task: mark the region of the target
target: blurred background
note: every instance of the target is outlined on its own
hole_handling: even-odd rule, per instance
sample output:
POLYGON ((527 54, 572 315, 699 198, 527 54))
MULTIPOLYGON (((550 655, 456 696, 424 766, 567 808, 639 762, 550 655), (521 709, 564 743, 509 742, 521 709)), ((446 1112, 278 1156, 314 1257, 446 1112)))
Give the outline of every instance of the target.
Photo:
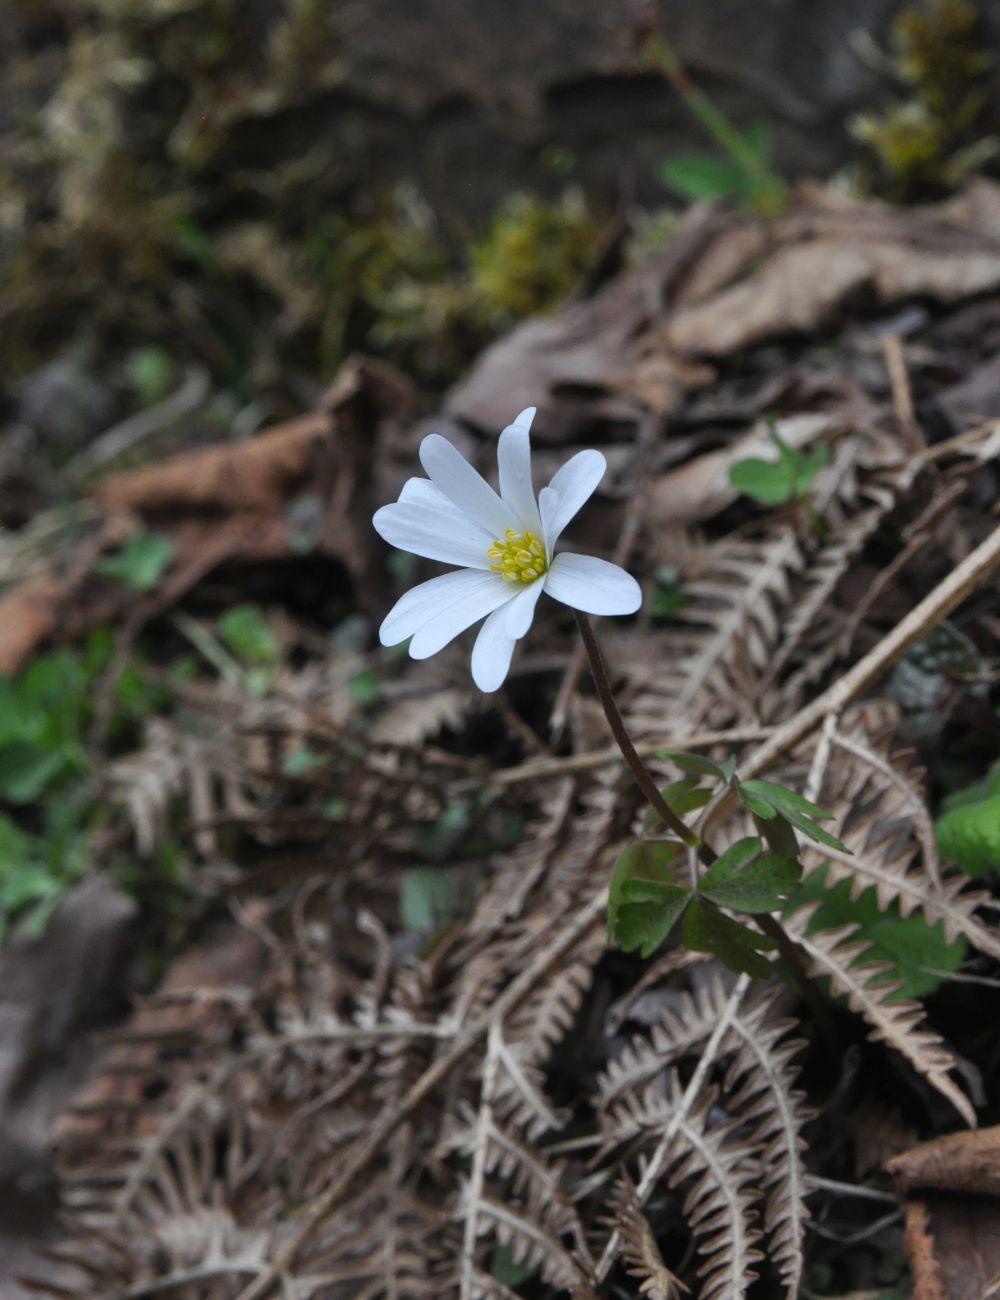
POLYGON ((959 0, 909 5, 888 0, 768 0, 753 8, 734 0, 650 0, 481 3, 264 0, 7 0, 0 40, 0 420, 0 520, 14 528, 52 493, 51 473, 117 421, 174 393, 186 424, 245 431, 308 407, 354 350, 389 359, 431 393, 447 388, 485 344, 525 316, 550 310, 618 265, 663 245, 686 199, 729 197, 740 187, 722 168, 676 166, 720 153, 651 50, 650 37, 660 29, 693 80, 788 180, 811 178, 897 202, 940 194, 972 170, 992 167, 999 97, 992 54, 1000 28, 1000 4, 959 0))

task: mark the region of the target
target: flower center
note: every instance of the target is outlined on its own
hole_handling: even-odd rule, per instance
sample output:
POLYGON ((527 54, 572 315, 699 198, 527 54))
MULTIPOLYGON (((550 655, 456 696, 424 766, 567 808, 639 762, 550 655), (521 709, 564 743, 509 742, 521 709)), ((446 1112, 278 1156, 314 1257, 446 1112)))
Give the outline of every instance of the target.
POLYGON ((507 529, 503 540, 497 539, 487 552, 488 556, 493 562, 490 566, 491 571, 500 574, 504 580, 529 584, 546 572, 548 565, 544 547, 532 532, 521 533, 512 529, 507 529))

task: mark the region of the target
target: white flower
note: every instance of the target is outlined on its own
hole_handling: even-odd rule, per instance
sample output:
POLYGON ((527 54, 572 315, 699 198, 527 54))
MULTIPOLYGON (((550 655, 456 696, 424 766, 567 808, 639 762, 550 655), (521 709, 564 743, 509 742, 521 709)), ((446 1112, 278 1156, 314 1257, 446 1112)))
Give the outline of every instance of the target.
POLYGON ((561 467, 536 499, 532 482, 529 431, 536 408, 527 408, 500 435, 498 447, 499 496, 445 438, 433 433, 422 440, 418 455, 429 478, 410 478, 397 501, 374 514, 374 527, 390 545, 427 558, 463 567, 418 585, 401 597, 380 626, 380 638, 383 645, 395 645, 411 637, 409 653, 415 660, 430 657, 479 620, 486 617, 474 644, 471 667, 476 685, 485 692, 495 691, 505 680, 516 642, 529 630, 541 591, 584 613, 607 615, 632 614, 642 602, 639 584, 620 567, 595 557, 553 551, 560 534, 595 490, 606 469, 605 457, 596 450, 582 450, 561 467))

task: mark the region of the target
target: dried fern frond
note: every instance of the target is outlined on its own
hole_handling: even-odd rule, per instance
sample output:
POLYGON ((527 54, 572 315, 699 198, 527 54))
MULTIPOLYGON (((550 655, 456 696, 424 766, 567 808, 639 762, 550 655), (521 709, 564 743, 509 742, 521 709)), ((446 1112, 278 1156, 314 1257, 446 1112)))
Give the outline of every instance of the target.
POLYGON ((638 1295, 649 1300, 677 1300, 680 1295, 689 1292, 689 1288, 665 1265, 653 1232, 640 1204, 634 1185, 626 1173, 617 1180, 609 1202, 611 1213, 604 1223, 619 1234, 626 1270, 630 1276, 640 1279, 638 1295))
POLYGON ((710 567, 685 586, 690 600, 675 613, 691 630, 664 632, 654 675, 644 681, 629 709, 630 727, 639 734, 665 732, 667 718, 674 729, 681 723, 719 727, 754 715, 760 677, 781 637, 781 612, 788 603, 791 577, 803 569, 806 559, 796 536, 788 529, 758 542, 726 539, 712 549, 710 567))
POLYGON ((803 854, 807 869, 827 865, 830 884, 847 879, 853 898, 869 887, 875 887, 880 908, 896 902, 903 918, 919 911, 930 925, 942 921, 948 941, 961 934, 983 952, 1000 957, 1000 939, 975 913, 988 899, 986 892, 972 887, 964 873, 941 874, 933 825, 908 755, 890 754, 888 736, 870 742, 856 725, 849 729, 830 728, 826 758, 812 774, 823 806, 833 814, 832 831, 849 846, 850 854, 831 847, 808 846, 803 854))
POLYGON ((885 963, 864 960, 871 945, 857 939, 858 927, 853 925, 807 935, 808 926, 820 903, 809 903, 785 919, 785 927, 812 961, 814 976, 829 976, 834 993, 845 996, 852 1010, 863 1016, 872 1028, 871 1039, 885 1042, 903 1055, 923 1077, 951 1103, 971 1127, 976 1127, 975 1113, 969 1100, 949 1076, 957 1063, 938 1035, 920 1026, 924 1011, 918 1002, 898 999, 899 984, 890 979, 891 967, 885 963))
POLYGON ((803 1041, 785 1036, 795 1027, 796 1021, 774 1018, 775 1006, 782 995, 781 987, 767 989, 753 1001, 742 1006, 732 1020, 732 1035, 740 1044, 726 1075, 727 1108, 744 1123, 751 1124, 762 1171, 761 1184, 764 1195, 764 1225, 768 1240, 768 1258, 777 1268, 791 1300, 798 1295, 804 1264, 804 1236, 809 1213, 806 1203, 803 1126, 813 1113, 804 1106, 805 1094, 794 1087, 795 1078, 790 1061, 805 1045, 803 1041), (732 1091, 739 1081, 739 1091, 732 1091))
POLYGON ((487 1235, 509 1250, 515 1262, 538 1270, 543 1279, 552 1285, 571 1293, 575 1300, 598 1300, 589 1271, 580 1259, 563 1245, 555 1225, 549 1219, 544 1207, 518 1207, 512 1202, 497 1200, 484 1195, 477 1201, 477 1226, 480 1235, 487 1235))
POLYGON ((642 1180, 649 1183, 652 1173, 664 1174, 672 1188, 690 1184, 681 1209, 695 1237, 699 1254, 704 1258, 697 1271, 702 1280, 701 1300, 742 1297, 757 1274, 752 1267, 764 1257, 756 1246, 761 1234, 755 1226, 759 1169, 752 1146, 739 1133, 740 1125, 732 1120, 713 1126, 709 1120, 718 1095, 716 1088, 706 1088, 691 1105, 684 1107, 685 1091, 675 1073, 671 1070, 661 1108, 661 1123, 672 1119, 675 1134, 657 1170, 646 1170, 642 1180))
POLYGON ((649 1035, 634 1036, 599 1077, 594 1103, 599 1112, 607 1111, 624 1093, 637 1090, 672 1064, 707 1040, 717 1025, 732 992, 719 975, 700 985, 694 993, 680 992, 674 1006, 665 1007, 658 1022, 652 1026, 649 1035))

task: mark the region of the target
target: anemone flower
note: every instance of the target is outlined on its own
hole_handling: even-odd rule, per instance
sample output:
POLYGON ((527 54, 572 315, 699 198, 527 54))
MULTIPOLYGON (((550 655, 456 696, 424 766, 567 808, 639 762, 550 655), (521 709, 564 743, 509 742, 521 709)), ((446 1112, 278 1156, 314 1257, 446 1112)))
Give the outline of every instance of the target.
POLYGON ((479 620, 486 618, 475 640, 471 661, 472 677, 481 691, 494 692, 506 679, 516 642, 528 632, 541 592, 584 614, 625 615, 637 611, 642 597, 638 582, 620 567, 599 558, 554 549, 562 532, 595 490, 607 468, 604 456, 596 450, 582 450, 561 467, 536 497, 533 487, 529 432, 536 408, 527 408, 501 433, 498 445, 499 495, 444 437, 433 433, 423 439, 418 454, 428 478, 410 478, 397 501, 376 511, 373 526, 390 545, 423 557, 461 567, 417 585, 401 597, 380 626, 380 641, 391 646, 410 639, 409 653, 415 660, 430 657, 479 620))

